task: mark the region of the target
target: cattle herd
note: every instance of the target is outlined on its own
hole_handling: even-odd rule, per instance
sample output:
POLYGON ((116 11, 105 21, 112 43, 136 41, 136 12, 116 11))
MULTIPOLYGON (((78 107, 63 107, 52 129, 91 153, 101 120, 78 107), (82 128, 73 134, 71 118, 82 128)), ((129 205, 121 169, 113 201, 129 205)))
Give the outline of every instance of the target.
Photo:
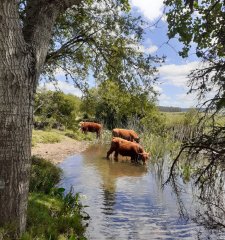
MULTIPOLYGON (((149 153, 147 153, 139 143, 140 139, 136 132, 134 130, 126 129, 122 129, 116 128, 112 130, 112 137, 111 144, 110 148, 107 153, 107 159, 109 159, 109 157, 114 151, 114 159, 118 161, 118 155, 127 156, 131 158, 131 161, 136 163, 140 161, 141 160, 144 165, 149 157, 149 153)), ((81 131, 86 134, 88 132, 95 132, 96 134, 96 138, 100 138, 101 133, 102 129, 102 125, 98 123, 92 122, 80 122, 81 131)))

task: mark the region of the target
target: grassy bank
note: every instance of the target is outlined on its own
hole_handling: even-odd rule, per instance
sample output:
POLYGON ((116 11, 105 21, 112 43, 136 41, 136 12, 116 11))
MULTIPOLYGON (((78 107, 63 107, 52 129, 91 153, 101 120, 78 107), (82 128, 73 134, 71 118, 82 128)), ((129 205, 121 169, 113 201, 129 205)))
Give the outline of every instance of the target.
POLYGON ((90 133, 86 134, 88 135, 83 134, 80 130, 75 131, 69 130, 61 131, 53 129, 49 130, 33 130, 32 135, 32 146, 36 146, 39 143, 56 143, 60 142, 67 137, 71 138, 78 141, 91 141, 95 139, 95 135, 90 133))
MULTIPOLYGON (((88 216, 85 212, 80 200, 80 194, 74 194, 72 190, 69 193, 65 194, 65 189, 56 187, 61 177, 61 169, 42 158, 32 157, 32 163, 31 176, 28 205, 27 218, 27 226, 26 231, 20 239, 21 240, 82 240, 86 239, 84 235, 85 234, 86 224, 85 220, 87 220, 88 216)), ((6 228, 4 229, 0 229, 0 239, 10 240, 10 233, 14 229, 6 228)))
POLYGON ((34 239, 47 240, 64 240, 87 239, 84 237, 85 227, 84 219, 87 217, 81 204, 79 194, 75 194, 71 191, 66 194, 64 193, 65 189, 56 187, 61 177, 61 172, 60 168, 41 158, 33 157, 32 160, 32 164, 30 188, 28 207, 27 232, 22 236, 21 240, 29 240, 34 239))

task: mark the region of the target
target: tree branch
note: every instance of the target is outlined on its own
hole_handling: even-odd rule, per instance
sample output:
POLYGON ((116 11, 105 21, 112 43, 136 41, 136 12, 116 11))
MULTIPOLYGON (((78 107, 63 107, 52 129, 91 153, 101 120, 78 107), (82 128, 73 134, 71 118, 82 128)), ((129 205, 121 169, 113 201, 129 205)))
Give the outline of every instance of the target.
POLYGON ((40 74, 41 69, 45 61, 52 32, 53 27, 58 16, 66 11, 66 9, 74 5, 78 5, 82 0, 27 0, 27 6, 25 12, 26 12, 26 16, 24 20, 24 25, 23 30, 24 38, 28 45, 31 46, 36 61, 35 66, 38 74, 40 74))

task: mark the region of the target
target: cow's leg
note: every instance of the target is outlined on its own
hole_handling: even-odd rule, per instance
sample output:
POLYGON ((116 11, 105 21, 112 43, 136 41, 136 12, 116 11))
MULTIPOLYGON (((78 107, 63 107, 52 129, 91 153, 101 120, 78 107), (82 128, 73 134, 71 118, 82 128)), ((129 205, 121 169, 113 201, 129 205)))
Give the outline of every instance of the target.
POLYGON ((87 134, 87 129, 85 128, 83 128, 82 131, 84 134, 87 134))
POLYGON ((138 163, 138 155, 133 155, 131 158, 131 162, 136 163, 138 163))
POLYGON ((133 156, 131 156, 131 162, 134 163, 135 163, 135 157, 133 156))
POLYGON ((96 133, 96 138, 100 138, 100 131, 97 130, 96 133))
POLYGON ((107 159, 109 159, 109 156, 113 153, 114 149, 111 147, 107 153, 107 159))
POLYGON ((114 158, 114 160, 118 161, 118 151, 115 151, 114 158))

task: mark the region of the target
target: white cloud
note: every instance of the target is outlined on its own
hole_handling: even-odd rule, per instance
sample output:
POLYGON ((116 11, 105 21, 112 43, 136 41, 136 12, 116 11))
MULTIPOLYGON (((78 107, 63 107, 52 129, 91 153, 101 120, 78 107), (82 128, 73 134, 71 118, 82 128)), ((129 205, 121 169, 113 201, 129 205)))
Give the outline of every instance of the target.
POLYGON ((73 84, 61 81, 56 82, 52 83, 53 82, 48 83, 44 83, 40 84, 40 87, 44 87, 49 90, 55 91, 58 90, 62 91, 67 94, 69 93, 80 97, 82 96, 82 92, 77 88, 75 88, 73 84))
POLYGON ((170 64, 161 66, 159 69, 160 79, 164 84, 169 84, 180 87, 186 87, 187 85, 188 78, 187 77, 190 72, 195 69, 199 66, 199 62, 191 62, 186 64, 180 65, 170 64))
POLYGON ((145 47, 144 45, 133 44, 129 44, 129 48, 130 47, 137 51, 142 53, 151 54, 157 51, 158 49, 159 48, 155 45, 154 45, 151 43, 149 47, 145 47))
POLYGON ((177 94, 175 97, 177 102, 180 107, 194 107, 196 106, 198 102, 196 94, 189 94, 184 93, 180 94, 177 94))
POLYGON ((161 106, 175 106, 173 100, 171 99, 172 98, 163 93, 161 93, 158 98, 159 104, 161 106))
POLYGON ((159 48, 155 45, 150 46, 149 48, 145 48, 145 52, 149 54, 151 54, 157 51, 158 49, 159 48))
POLYGON ((161 106, 170 106, 184 108, 188 108, 197 106, 197 99, 195 95, 193 94, 188 94, 184 93, 180 94, 177 94, 172 97, 169 96, 163 93, 158 97, 160 107, 161 106))
POLYGON ((163 91, 163 89, 158 85, 154 85, 153 87, 155 91, 157 91, 160 95, 163 91))
POLYGON ((131 0, 131 5, 138 8, 141 13, 150 20, 152 21, 156 19, 161 16, 162 16, 163 2, 163 0, 131 0))
POLYGON ((158 98, 159 100, 159 105, 167 106, 182 107, 193 107, 197 105, 197 98, 196 94, 187 94, 188 89, 187 85, 188 79, 188 74, 193 70, 202 67, 200 63, 196 61, 192 61, 194 62, 189 62, 185 64, 168 64, 164 65, 159 68, 159 73, 160 77, 159 79, 161 84, 160 91, 158 91, 160 94, 158 98), (169 85, 172 86, 172 90, 171 87, 167 88, 169 85), (182 93, 177 93, 180 92, 182 93))

